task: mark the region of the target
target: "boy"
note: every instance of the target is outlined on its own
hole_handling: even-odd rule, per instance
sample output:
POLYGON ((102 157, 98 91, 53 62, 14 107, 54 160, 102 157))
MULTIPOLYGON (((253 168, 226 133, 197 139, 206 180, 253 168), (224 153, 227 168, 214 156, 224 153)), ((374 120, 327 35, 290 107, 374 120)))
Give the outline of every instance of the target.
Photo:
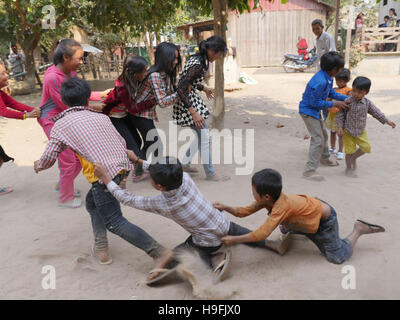
POLYGON ((263 225, 253 232, 239 236, 226 236, 221 239, 224 244, 229 245, 241 243, 250 243, 256 241, 261 241, 269 236, 276 227, 280 226, 282 233, 292 233, 301 234, 306 236, 315 243, 321 252, 330 263, 340 264, 347 260, 351 257, 354 247, 360 235, 386 231, 383 227, 370 224, 360 220, 355 221, 353 232, 345 239, 340 239, 339 234, 337 217, 334 209, 329 205, 321 200, 304 195, 287 195, 282 192, 282 179, 280 173, 272 169, 264 169, 254 174, 252 178, 252 187, 253 195, 256 201, 251 206, 234 208, 217 202, 213 205, 220 210, 225 210, 238 217, 246 217, 263 208, 267 209, 269 217, 263 225))
MULTIPOLYGON (((343 137, 341 136, 338 137, 338 144, 339 146, 337 151, 335 147, 336 145, 336 132, 337 134, 336 116, 339 110, 335 107, 328 109, 329 113, 325 121, 326 125, 330 130, 330 139, 331 147, 329 150, 329 154, 336 154, 336 158, 339 160, 344 160, 343 146, 344 148, 343 141, 343 137)), ((346 85, 350 80, 350 69, 343 69, 335 76, 335 80, 338 87, 333 89, 338 93, 348 96, 351 92, 351 88, 346 85)))
POLYGON ((335 51, 336 51, 335 41, 333 37, 328 33, 324 31, 323 32, 324 27, 323 23, 320 19, 316 19, 312 21, 312 30, 313 32, 317 37, 315 41, 316 52, 318 57, 318 61, 320 62, 323 55, 328 52, 335 51))
POLYGON ((387 119, 385 115, 368 99, 364 96, 368 94, 371 86, 371 80, 361 76, 354 79, 353 83, 351 96, 347 101, 349 105, 349 110, 339 112, 336 118, 338 129, 338 135, 343 137, 346 156, 346 169, 345 174, 349 177, 357 177, 356 172, 356 159, 363 155, 371 152, 371 146, 365 129, 366 127, 367 114, 371 115, 383 124, 387 124, 393 128, 396 127, 395 123, 387 119), (356 148, 357 144, 360 148, 356 148))
POLYGON ((321 110, 331 108, 334 106, 340 109, 344 109, 348 107, 344 101, 347 96, 336 93, 333 89, 333 78, 344 68, 344 59, 336 52, 328 52, 323 55, 321 59, 321 70, 314 75, 308 83, 299 106, 299 112, 308 130, 311 137, 308 159, 303 174, 304 178, 316 181, 321 181, 325 179, 316 173, 319 163, 329 166, 337 166, 338 162, 329 160, 330 155, 327 143, 328 137, 324 122, 321 118, 321 110), (335 99, 335 101, 326 101, 327 98, 335 99))
MULTIPOLYGON (((113 182, 103 166, 95 163, 95 174, 106 184, 109 191, 123 204, 146 211, 158 214, 175 221, 191 234, 187 240, 175 249, 180 249, 184 248, 197 251, 205 264, 213 268, 218 280, 222 280, 226 273, 230 258, 230 252, 214 255, 222 246, 220 238, 228 235, 240 235, 250 233, 248 229, 229 221, 226 214, 215 209, 209 201, 205 199, 187 172, 183 172, 182 164, 175 158, 167 157, 160 163, 151 164, 138 158, 132 151, 127 151, 128 156, 133 163, 142 165, 144 170, 149 171, 152 186, 157 190, 161 191, 160 195, 152 197, 137 196, 127 190, 123 190, 113 182)), ((281 254, 285 252, 289 240, 287 236, 281 241, 262 240, 248 245, 256 246, 271 249, 281 254)), ((169 270, 160 270, 164 272, 169 270)))
POLYGON ((45 151, 39 161, 35 161, 34 166, 35 173, 50 168, 55 162, 60 152, 70 147, 77 154, 82 164, 84 175, 92 186, 86 197, 86 208, 90 215, 95 241, 92 251, 100 264, 110 264, 112 260, 108 252, 107 230, 117 235, 145 252, 154 259, 155 268, 162 268, 173 255, 172 251, 163 247, 142 229, 126 220, 122 215, 121 209, 118 201, 110 195, 102 181, 95 175, 92 163, 97 162, 103 163, 115 183, 119 184, 123 179, 125 173, 133 168, 126 154, 126 144, 111 122, 108 116, 95 111, 88 108, 88 102, 91 91, 89 84, 85 80, 78 78, 70 78, 62 84, 61 89, 62 100, 69 108, 54 117, 55 124, 51 131, 50 138, 45 151))

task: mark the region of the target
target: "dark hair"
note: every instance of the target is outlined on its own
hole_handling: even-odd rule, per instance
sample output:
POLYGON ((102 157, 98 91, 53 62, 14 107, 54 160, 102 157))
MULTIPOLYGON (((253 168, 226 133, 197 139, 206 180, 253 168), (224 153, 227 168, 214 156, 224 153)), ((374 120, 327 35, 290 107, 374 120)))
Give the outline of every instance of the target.
POLYGON ((61 88, 61 97, 64 103, 69 107, 80 106, 86 106, 91 93, 91 89, 89 84, 86 80, 76 77, 72 77, 62 83, 61 88))
POLYGON ((73 57, 72 56, 75 52, 77 47, 81 47, 80 43, 72 39, 64 39, 59 42, 54 52, 53 59, 54 66, 60 63, 63 64, 64 60, 63 61, 63 56, 65 55, 69 57, 73 57))
POLYGON ((395 10, 396 9, 393 8, 389 9, 389 12, 392 11, 394 15, 397 15, 395 10))
POLYGON ((363 90, 367 92, 369 92, 371 85, 371 81, 369 78, 361 76, 359 76, 354 79, 352 86, 358 89, 363 90))
POLYGON ((390 18, 387 14, 386 16, 385 14, 384 19, 390 19, 390 18))
POLYGON ((148 75, 154 72, 164 72, 170 77, 171 83, 176 90, 176 80, 178 72, 177 71, 181 66, 182 61, 178 47, 175 44, 167 42, 161 42, 156 48, 155 57, 155 61, 154 65, 149 68, 148 75), (176 57, 175 56, 176 52, 178 52, 178 62, 175 68, 171 71, 172 64, 176 57))
POLYGON ((324 27, 322 20, 318 19, 314 19, 316 20, 313 20, 311 24, 312 26, 318 24, 322 27, 324 27))
POLYGON ((271 196, 274 201, 275 201, 280 197, 282 189, 282 178, 280 173, 275 170, 271 169, 265 169, 255 173, 252 177, 252 184, 255 188, 257 192, 261 197, 267 194, 271 196))
POLYGON ((0 144, 0 158, 4 161, 2 162, 14 161, 14 158, 11 157, 6 154, 4 150, 1 146, 0 144))
POLYGON ((160 185, 166 188, 166 191, 168 191, 179 188, 182 183, 183 173, 183 169, 181 164, 179 160, 173 157, 168 157, 168 156, 162 159, 163 161, 152 164, 149 167, 149 172, 151 177, 155 183, 160 185))
POLYGON ((127 89, 130 97, 130 99, 134 98, 136 90, 136 85, 133 80, 133 76, 144 71, 147 66, 147 61, 143 57, 134 55, 128 55, 124 60, 123 66, 123 70, 121 74, 118 78, 118 80, 122 81, 127 89))
POLYGON ((196 55, 202 57, 201 61, 205 69, 208 69, 209 63, 209 61, 207 51, 210 49, 214 50, 215 53, 222 52, 224 52, 224 56, 226 54, 227 50, 227 46, 225 40, 221 37, 217 35, 214 35, 200 42, 199 47, 199 51, 196 55))
POLYGON ((334 51, 330 51, 322 55, 320 65, 321 69, 327 72, 332 70, 336 68, 337 69, 343 68, 345 63, 344 59, 339 53, 334 51))
POLYGON ((350 70, 346 68, 345 68, 340 71, 340 72, 336 74, 335 79, 337 80, 341 80, 346 82, 346 83, 350 81, 351 73, 350 75, 350 70))

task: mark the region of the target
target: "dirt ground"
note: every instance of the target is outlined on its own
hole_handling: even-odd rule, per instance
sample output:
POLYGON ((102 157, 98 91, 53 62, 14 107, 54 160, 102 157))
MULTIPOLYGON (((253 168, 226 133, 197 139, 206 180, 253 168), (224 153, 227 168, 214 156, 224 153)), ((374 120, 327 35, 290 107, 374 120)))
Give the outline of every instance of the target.
MULTIPOLYGON (((226 107, 225 127, 229 129, 254 129, 254 163, 253 172, 268 167, 280 171, 283 177, 284 192, 316 196, 330 203, 337 210, 341 236, 345 237, 351 232, 355 219, 362 219, 385 226, 387 232, 361 237, 350 260, 341 265, 335 265, 328 262, 308 239, 297 235, 286 255, 281 256, 266 250, 250 248, 242 245, 232 248, 233 260, 229 278, 215 286, 204 281, 202 294, 193 295, 192 287, 187 281, 156 288, 147 287, 144 282, 147 273, 152 267, 152 260, 143 252, 109 233, 110 249, 114 262, 107 266, 98 265, 89 252, 93 239, 89 215, 85 208, 61 210, 57 208, 57 194, 52 190, 58 178, 58 166, 36 175, 33 170, 33 162, 38 159, 44 150, 47 140, 41 128, 35 120, 22 121, 0 118, 0 143, 10 156, 16 157, 15 163, 7 163, 0 169, 0 185, 14 187, 14 193, 0 197, 0 299, 174 299, 181 300, 197 298, 212 299, 399 299, 400 239, 400 221, 398 197, 400 173, 399 127, 393 130, 372 118, 368 119, 367 130, 372 146, 372 153, 359 159, 358 179, 345 178, 343 160, 339 167, 318 169, 327 181, 315 182, 304 180, 301 176, 307 157, 309 141, 304 139, 305 127, 298 113, 298 104, 307 82, 312 77, 310 73, 284 74, 281 69, 258 68, 241 70, 258 80, 258 85, 243 85, 241 90, 226 93, 226 107), (45 265, 54 266, 56 271, 56 289, 43 290, 42 279, 47 275, 41 272, 45 265), (342 284, 347 264, 355 268, 356 289, 344 290, 342 284), (277 129, 277 121, 285 126, 277 129)), ((246 205, 253 201, 251 190, 251 175, 236 175, 234 170, 242 164, 215 165, 218 172, 231 176, 231 181, 215 183, 206 182, 200 165, 201 174, 194 179, 202 193, 211 201, 219 201, 233 205, 246 205)), ((172 248, 188 238, 187 232, 175 223, 162 217, 123 206, 124 216, 148 232, 163 245, 172 248)), ((400 76, 380 77, 371 76, 372 86, 369 98, 393 121, 400 125, 399 90, 400 76)), ((247 218, 241 219, 230 217, 233 221, 254 230, 266 220, 267 212, 263 210, 247 218)), ((157 195, 148 181, 137 184, 128 181, 128 189, 142 195, 157 195)), ((160 120, 157 127, 166 131, 171 115, 171 109, 158 109, 160 120)), ((40 93, 28 96, 18 96, 17 100, 37 107, 40 101, 40 93)), ((79 175, 75 183, 85 196, 90 187, 83 175, 79 175)), ((277 239, 280 233, 276 229, 270 239, 277 239)))

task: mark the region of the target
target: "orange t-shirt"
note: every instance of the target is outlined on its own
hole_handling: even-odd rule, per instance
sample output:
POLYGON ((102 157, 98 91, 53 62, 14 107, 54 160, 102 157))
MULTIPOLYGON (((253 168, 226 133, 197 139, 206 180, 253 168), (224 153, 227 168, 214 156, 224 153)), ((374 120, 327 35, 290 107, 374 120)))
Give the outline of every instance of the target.
MULTIPOLYGON (((352 90, 352 88, 345 86, 347 87, 339 88, 334 88, 334 90, 338 93, 349 96, 349 95, 352 90)), ((328 109, 328 111, 335 114, 338 113, 339 109, 336 107, 333 107, 328 109)))
MULTIPOLYGON (((319 227, 322 211, 322 205, 321 201, 315 198, 304 195, 287 195, 282 193, 268 214, 269 216, 265 223, 256 230, 250 233, 251 240, 255 242, 265 239, 272 233, 275 228, 282 224, 290 230, 293 230, 305 233, 316 233, 319 227)), ((250 215, 259 210, 266 207, 255 202, 247 207, 238 207, 235 215, 238 217, 244 217, 250 215)))

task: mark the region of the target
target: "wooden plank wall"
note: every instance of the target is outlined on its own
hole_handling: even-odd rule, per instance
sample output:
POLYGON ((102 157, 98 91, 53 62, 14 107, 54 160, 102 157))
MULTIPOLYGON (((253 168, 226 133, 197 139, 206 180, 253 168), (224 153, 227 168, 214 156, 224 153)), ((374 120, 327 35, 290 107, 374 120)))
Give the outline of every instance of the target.
POLYGON ((312 32, 311 23, 314 19, 321 19, 325 24, 325 11, 321 10, 290 10, 286 11, 271 11, 244 13, 241 15, 230 13, 228 20, 227 38, 231 38, 232 47, 237 47, 239 66, 280 66, 284 54, 289 53, 297 54, 297 37, 300 35, 306 38, 309 48, 313 48, 315 36, 312 32))

